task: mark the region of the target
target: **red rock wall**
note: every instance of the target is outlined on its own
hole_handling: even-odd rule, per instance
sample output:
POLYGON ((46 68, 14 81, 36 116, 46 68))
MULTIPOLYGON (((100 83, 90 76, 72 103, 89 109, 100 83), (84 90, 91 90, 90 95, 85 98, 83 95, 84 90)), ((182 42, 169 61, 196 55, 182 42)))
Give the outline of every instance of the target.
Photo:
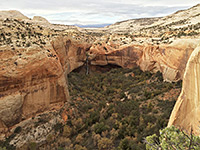
POLYGON ((191 45, 188 41, 188 43, 180 47, 177 43, 177 45, 154 45, 156 46, 148 45, 136 45, 122 46, 116 49, 111 47, 112 51, 107 47, 105 45, 102 47, 106 47, 106 50, 103 48, 99 46, 94 46, 90 49, 89 53, 92 66, 93 65, 102 65, 113 64, 118 65, 124 68, 132 68, 136 66, 138 66, 144 71, 150 71, 155 72, 159 71, 162 72, 163 76, 166 81, 176 81, 182 79, 185 67, 188 59, 190 55, 196 46, 197 45, 191 45))
POLYGON ((66 78, 68 73, 74 69, 80 66, 84 63, 86 57, 85 52, 89 49, 90 45, 73 41, 71 39, 59 37, 50 44, 43 48, 37 47, 33 47, 26 49, 17 49, 14 51, 7 47, 0 51, 0 108, 0 128, 4 129, 6 125, 8 127, 13 125, 23 119, 33 116, 38 113, 42 112, 48 109, 50 105, 59 102, 64 102, 68 100, 69 96, 67 82, 66 78))

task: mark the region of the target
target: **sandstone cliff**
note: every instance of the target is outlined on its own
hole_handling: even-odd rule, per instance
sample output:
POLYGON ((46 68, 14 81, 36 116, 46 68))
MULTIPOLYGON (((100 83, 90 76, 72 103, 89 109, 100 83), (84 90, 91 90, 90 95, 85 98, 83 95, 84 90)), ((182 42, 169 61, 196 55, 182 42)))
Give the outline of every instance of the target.
POLYGON ((4 47, 0 52, 0 109, 1 107, 0 114, 1 118, 0 123, 2 131, 5 127, 9 127, 22 120, 32 116, 38 113, 48 109, 50 105, 59 102, 64 102, 68 100, 69 96, 66 77, 68 72, 84 64, 85 57, 86 59, 85 52, 89 46, 88 44, 83 44, 75 42, 68 38, 57 37, 59 38, 54 40, 53 39, 52 44, 47 45, 43 48, 37 47, 23 48, 19 48, 14 51, 10 50, 10 47, 4 47))
POLYGON ((145 45, 132 45, 124 46, 126 45, 121 46, 114 44, 109 44, 103 43, 101 46, 99 45, 91 47, 89 53, 92 65, 101 65, 114 64, 120 66, 124 68, 132 68, 136 66, 140 66, 140 68, 144 71, 148 71, 155 72, 160 71, 163 75, 163 76, 166 81, 176 81, 182 79, 182 78, 187 61, 191 53, 197 45, 198 41, 200 40, 179 40, 170 45, 163 44, 161 45, 155 45, 155 46, 147 44, 145 45))
POLYGON ((182 91, 171 114, 168 126, 174 125, 181 128, 185 130, 189 133, 190 133, 192 128, 193 132, 193 133, 199 135, 200 133, 200 127, 199 129, 200 123, 200 117, 199 119, 200 111, 200 102, 199 104, 200 96, 199 80, 200 74, 200 47, 197 47, 192 53, 189 59, 187 64, 186 69, 183 80, 183 84, 182 91))
POLYGON ((61 101, 66 101, 68 95, 68 91, 65 78, 63 74, 62 67, 56 54, 52 49, 41 50, 39 47, 34 47, 27 49, 19 49, 15 52, 9 51, 9 48, 5 48, 1 53, 0 58, 1 56, 0 85, 0 94, 1 96, 0 101, 6 105, 1 105, 2 108, 0 112, 1 116, 6 116, 5 117, 1 117, 1 121, 8 127, 16 123, 22 119, 29 117, 34 114, 45 110, 45 109, 49 104, 61 101), (49 57, 51 55, 54 57, 49 57))

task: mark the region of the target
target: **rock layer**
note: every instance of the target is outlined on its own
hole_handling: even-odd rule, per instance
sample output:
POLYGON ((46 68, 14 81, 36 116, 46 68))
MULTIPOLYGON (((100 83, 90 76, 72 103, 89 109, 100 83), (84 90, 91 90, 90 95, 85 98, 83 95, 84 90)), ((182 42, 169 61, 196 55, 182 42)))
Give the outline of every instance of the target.
POLYGON ((104 43, 102 46, 92 46, 89 52, 91 63, 93 65, 101 65, 114 64, 120 66, 124 68, 132 68, 136 66, 140 66, 140 68, 144 71, 149 71, 156 72, 158 71, 162 72, 163 76, 166 81, 176 81, 182 79, 185 67, 188 59, 191 53, 197 45, 198 41, 197 39, 194 43, 194 41, 186 40, 181 40, 172 45, 154 45, 156 46, 150 45, 134 45, 124 46, 112 45, 112 48, 111 46, 104 43))
POLYGON ((200 79, 200 46, 194 50, 189 59, 187 64, 186 69, 183 80, 183 84, 182 91, 176 103, 169 120, 168 126, 174 125, 181 128, 185 130, 189 133, 193 130, 193 133, 199 135, 200 133, 200 127, 199 129, 200 123, 200 117, 199 119, 200 111, 200 87, 199 89, 200 82, 199 77, 200 79))

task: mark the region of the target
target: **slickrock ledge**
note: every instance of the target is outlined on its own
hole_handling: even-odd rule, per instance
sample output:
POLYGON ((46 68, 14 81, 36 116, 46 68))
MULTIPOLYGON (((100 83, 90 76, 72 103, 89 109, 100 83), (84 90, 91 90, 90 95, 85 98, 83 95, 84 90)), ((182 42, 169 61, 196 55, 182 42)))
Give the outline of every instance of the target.
POLYGON ((176 103, 169 120, 168 126, 170 126, 174 125, 181 128, 185 130, 189 133, 193 130, 193 134, 200 135, 200 127, 199 129, 200 123, 200 96, 200 87, 199 89, 200 83, 200 79, 199 81, 200 73, 200 46, 198 46, 192 53, 188 61, 183 79, 183 85, 181 93, 176 103))

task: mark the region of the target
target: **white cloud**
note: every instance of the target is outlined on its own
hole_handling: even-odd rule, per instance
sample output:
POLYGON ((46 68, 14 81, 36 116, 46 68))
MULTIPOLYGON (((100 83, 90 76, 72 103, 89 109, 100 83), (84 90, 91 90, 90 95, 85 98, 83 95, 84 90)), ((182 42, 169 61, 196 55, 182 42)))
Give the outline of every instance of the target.
POLYGON ((5 0, 0 0, 1 5, 1 9, 5 10, 9 10, 13 9, 18 10, 29 17, 33 17, 34 15, 38 15, 42 16, 46 18, 51 22, 56 23, 73 24, 82 23, 80 24, 105 23, 113 23, 118 21, 136 18, 152 17, 156 16, 162 16, 173 13, 178 10, 188 8, 200 2, 199 0, 139 0, 55 0, 5 0))

